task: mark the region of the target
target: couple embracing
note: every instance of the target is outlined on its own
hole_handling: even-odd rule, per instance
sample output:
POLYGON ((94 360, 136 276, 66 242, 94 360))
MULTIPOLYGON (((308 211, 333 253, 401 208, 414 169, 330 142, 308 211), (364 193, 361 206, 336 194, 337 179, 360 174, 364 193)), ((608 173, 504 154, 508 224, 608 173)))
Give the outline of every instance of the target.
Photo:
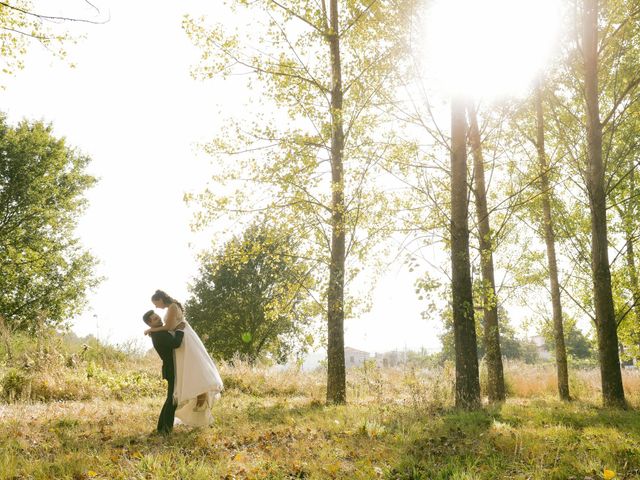
POLYGON ((144 333, 151 336, 154 347, 162 360, 162 377, 168 381, 167 397, 159 417, 157 429, 159 433, 167 434, 172 431, 175 416, 184 424, 192 426, 202 426, 211 424, 213 420, 210 410, 213 402, 219 398, 223 388, 223 383, 215 365, 197 334, 185 320, 182 305, 163 291, 157 290, 151 299, 155 307, 168 310, 163 321, 152 309, 143 315, 144 322, 150 327, 144 333))

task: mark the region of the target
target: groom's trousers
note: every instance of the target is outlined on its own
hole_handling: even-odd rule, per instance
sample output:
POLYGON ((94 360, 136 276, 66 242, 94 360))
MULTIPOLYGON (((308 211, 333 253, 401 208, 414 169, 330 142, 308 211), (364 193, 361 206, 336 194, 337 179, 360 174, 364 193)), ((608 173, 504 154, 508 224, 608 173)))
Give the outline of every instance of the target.
POLYGON ((157 431, 161 433, 169 433, 172 431, 175 417, 176 405, 173 398, 175 379, 175 375, 171 375, 173 376, 167 380, 168 384, 167 397, 162 408, 158 421, 157 431))
POLYGON ((176 407, 173 397, 176 377, 175 366, 174 349, 180 347, 184 335, 184 331, 177 331, 174 336, 165 331, 151 333, 151 337, 155 348, 162 360, 162 377, 167 380, 167 396, 160 414, 158 422, 157 430, 162 433, 170 433, 173 427, 176 407))

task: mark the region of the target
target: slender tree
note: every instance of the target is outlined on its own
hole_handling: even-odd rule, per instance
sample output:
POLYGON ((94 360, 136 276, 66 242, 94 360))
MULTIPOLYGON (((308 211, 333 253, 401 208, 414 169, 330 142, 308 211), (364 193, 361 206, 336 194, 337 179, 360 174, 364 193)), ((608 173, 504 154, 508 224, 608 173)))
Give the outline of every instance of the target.
POLYGON ((329 0, 330 4, 329 24, 326 35, 330 50, 331 74, 330 108, 331 124, 331 144, 330 148, 331 176, 331 250, 329 270, 329 282, 327 299, 328 343, 328 360, 327 401, 331 403, 346 403, 346 384, 344 346, 344 292, 345 270, 345 233, 344 164, 343 160, 344 146, 343 92, 342 75, 342 67, 340 51, 340 32, 338 0, 329 0))
POLYGON ((536 124, 536 135, 535 140, 539 169, 539 178, 542 206, 542 225, 546 247, 550 292, 551 296, 555 353, 558 388, 560 398, 565 401, 570 400, 566 347, 563 326, 563 321, 560 286, 557 263, 555 234, 551 208, 552 189, 549 178, 549 166, 545 149, 545 129, 541 82, 539 81, 535 84, 534 97, 536 124))
POLYGON ((493 254, 493 244, 489 213, 487 205, 487 188, 485 183, 484 162, 480 132, 478 125, 476 109, 470 103, 467 107, 467 113, 469 120, 469 138, 471 146, 473 161, 473 180, 474 184, 473 191, 475 199, 480 255, 482 282, 481 290, 483 314, 485 356, 488 374, 487 394, 490 402, 497 402, 504 401, 506 397, 500 340, 500 331, 498 317, 498 304, 495 284, 493 254))
POLYGON ((602 125, 599 109, 598 68, 598 0, 584 0, 582 46, 584 66, 584 95, 586 111, 587 155, 587 186, 591 217, 592 266, 595 315, 602 385, 603 400, 606 406, 625 406, 625 401, 618 350, 617 325, 612 294, 611 279, 608 251, 606 191, 602 144, 602 125))
POLYGON ((455 398, 456 406, 468 409, 480 408, 480 392, 476 336, 473 305, 469 250, 467 162, 467 129, 465 115, 465 103, 462 99, 453 98, 451 108, 451 224, 450 229, 452 274, 451 278, 454 337, 456 356, 456 393, 455 398))
POLYGON ((620 220, 623 239, 622 253, 626 264, 616 272, 620 290, 618 296, 622 304, 619 309, 618 320, 618 335, 627 358, 638 358, 640 354, 640 282, 637 264, 635 243, 638 237, 639 224, 638 213, 638 197, 635 172, 637 159, 633 156, 629 156, 628 161, 631 165, 627 172, 626 187, 621 193, 626 197, 615 201, 614 206, 620 220))
POLYGON ((327 403, 343 403, 347 400, 344 358, 344 319, 350 308, 345 287, 357 272, 353 266, 367 262, 366 254, 384 237, 388 228, 390 195, 385 194, 376 178, 384 172, 380 164, 391 151, 379 135, 384 111, 376 101, 389 82, 398 48, 395 42, 398 26, 392 20, 403 3, 373 3, 366 5, 350 0, 310 0, 301 2, 266 0, 250 3, 236 0, 227 2, 235 9, 242 9, 255 20, 248 32, 234 33, 227 24, 207 29, 200 22, 187 19, 184 28, 203 51, 203 61, 199 72, 205 77, 252 72, 252 87, 265 87, 261 101, 268 105, 254 119, 229 121, 227 130, 206 148, 220 158, 222 172, 214 177, 215 183, 226 185, 239 182, 243 185, 230 195, 209 191, 199 197, 204 208, 205 223, 222 215, 249 218, 259 212, 275 217, 289 224, 307 245, 307 256, 314 259, 320 279, 318 301, 325 305, 328 358, 327 403), (275 112, 273 121, 263 119, 265 112, 275 112))

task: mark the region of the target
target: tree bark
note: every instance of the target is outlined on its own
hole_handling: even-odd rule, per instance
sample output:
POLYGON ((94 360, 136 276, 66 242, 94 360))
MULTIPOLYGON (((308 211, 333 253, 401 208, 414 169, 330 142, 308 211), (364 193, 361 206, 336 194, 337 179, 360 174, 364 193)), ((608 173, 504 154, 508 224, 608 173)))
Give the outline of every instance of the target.
POLYGON ((563 320, 555 244, 555 234, 551 211, 551 189, 548 171, 549 167, 545 150, 544 117, 541 87, 539 83, 535 86, 534 98, 536 114, 536 145, 540 174, 540 182, 543 216, 542 221, 547 253, 554 332, 555 353, 557 373, 558 390, 560 399, 564 401, 570 401, 567 358, 563 326, 563 320))
POLYGON ((469 120, 469 137, 471 145, 474 165, 474 192, 476 203, 476 212, 478 227, 482 280, 482 294, 484 325, 484 340, 488 375, 487 394, 490 402, 499 402, 504 401, 506 397, 499 331, 498 308, 494 274, 493 253, 493 243, 487 204, 484 165, 481 141, 476 112, 472 104, 467 109, 469 120))
MULTIPOLYGON (((626 258, 629 272, 633 303, 633 309, 636 321, 640 323, 640 287, 635 259, 634 238, 634 227, 633 222, 635 218, 635 202, 629 201, 627 204, 626 212, 624 212, 624 217, 626 249, 626 258)), ((635 198, 636 191, 635 186, 635 168, 632 164, 629 176, 629 198, 635 198)), ((633 163, 635 159, 632 158, 631 163, 633 163)))
POLYGON ((477 344, 475 328, 470 269, 467 189, 467 166, 465 104, 461 99, 453 98, 451 109, 452 141, 451 152, 451 228, 452 300, 454 335, 456 356, 456 374, 455 401, 457 407, 468 409, 480 408, 480 391, 477 356, 477 344))
POLYGON ((346 382, 344 348, 344 289, 345 267, 345 221, 344 182, 343 165, 344 133, 342 113, 343 101, 343 89, 341 75, 341 67, 340 44, 337 0, 330 0, 330 8, 329 31, 327 35, 330 50, 331 68, 331 119, 332 127, 331 150, 331 184, 332 188, 331 215, 332 238, 328 292, 328 358, 327 403, 334 404, 346 404, 346 382))
MULTIPOLYGON (((635 225, 634 224, 637 218, 635 204, 633 201, 626 201, 624 208, 617 204, 615 207, 624 225, 625 243, 625 257, 627 264, 629 279, 628 289, 632 297, 632 306, 630 307, 633 312, 633 320, 637 326, 640 322, 640 287, 638 274, 635 259, 634 236, 635 225)), ((632 199, 636 196, 635 179, 635 160, 632 156, 629 174, 629 185, 628 198, 632 199)), ((637 338, 637 330, 630 340, 638 345, 637 338)), ((620 342, 620 353, 624 354, 624 345, 620 342)), ((618 328, 623 320, 626 318, 618 319, 618 328)))
POLYGON ((592 243, 592 269, 594 288, 594 298, 603 401, 605 406, 626 406, 621 374, 618 348, 617 327, 612 294, 608 250, 606 210, 606 198, 602 152, 602 126, 599 114, 598 85, 598 41, 597 36, 598 0, 584 0, 583 37, 583 47, 585 75, 585 92, 587 135, 587 156, 588 160, 587 177, 591 217, 592 243))

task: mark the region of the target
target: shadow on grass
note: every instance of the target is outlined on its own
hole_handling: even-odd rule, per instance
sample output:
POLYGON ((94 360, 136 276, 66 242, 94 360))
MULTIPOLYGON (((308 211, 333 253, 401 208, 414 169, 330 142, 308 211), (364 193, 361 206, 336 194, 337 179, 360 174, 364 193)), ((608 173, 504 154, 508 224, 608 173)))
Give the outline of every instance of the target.
POLYGON ((404 442, 404 451, 399 463, 388 472, 388 478, 400 480, 428 479, 432 480, 448 479, 469 465, 475 464, 482 453, 486 435, 495 420, 500 418, 499 409, 492 408, 473 412, 460 410, 450 410, 434 416, 417 420, 422 424, 422 428, 409 434, 404 442))
POLYGON ((505 405, 501 412, 505 421, 514 426, 521 426, 527 424, 535 426, 548 426, 553 425, 564 426, 578 430, 590 428, 610 427, 632 436, 640 441, 640 418, 639 411, 633 408, 623 409, 606 408, 575 401, 564 403, 557 401, 549 401, 539 400, 526 405, 505 405))
POLYGON ((603 467, 617 469, 619 478, 639 478, 640 468, 640 419, 636 411, 606 409, 575 403, 566 404, 537 402, 531 405, 506 404, 486 407, 482 411, 470 412, 453 410, 423 421, 423 429, 406 437, 399 463, 388 471, 388 478, 396 480, 438 479, 456 479, 536 478, 569 479, 602 478, 603 467))
POLYGON ((246 414, 249 420, 260 423, 265 422, 273 424, 278 424, 282 423, 287 419, 291 417, 307 417, 316 413, 322 412, 325 406, 322 402, 312 401, 307 403, 295 405, 279 402, 273 405, 265 406, 257 402, 249 404, 246 409, 246 414))

